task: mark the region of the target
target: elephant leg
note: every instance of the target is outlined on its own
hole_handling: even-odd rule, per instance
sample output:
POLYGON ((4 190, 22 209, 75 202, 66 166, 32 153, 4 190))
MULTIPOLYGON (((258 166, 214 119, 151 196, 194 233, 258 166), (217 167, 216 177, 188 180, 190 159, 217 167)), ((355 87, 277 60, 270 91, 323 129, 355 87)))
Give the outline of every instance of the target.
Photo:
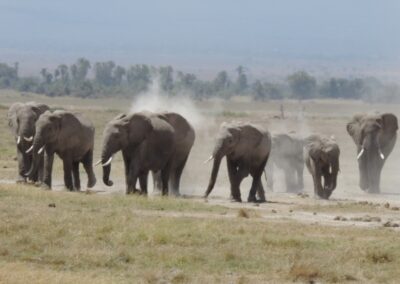
POLYGON ((238 171, 235 164, 231 161, 227 159, 227 164, 228 174, 230 182, 231 188, 231 197, 234 201, 241 202, 242 202, 241 198, 240 189, 240 183, 241 181, 238 174, 238 171))
POLYGON ((93 150, 89 150, 84 157, 82 161, 84 169, 87 174, 88 178, 87 184, 87 188, 91 188, 94 187, 97 181, 93 170, 93 150))
POLYGON ((262 169, 265 167, 261 167, 263 168, 259 169, 252 175, 253 179, 252 183, 248 197, 248 202, 266 202, 264 190, 262 186, 261 179, 262 173, 262 169), (257 200, 256 195, 257 192, 259 196, 259 200, 257 200))
POLYGON ((54 158, 54 154, 52 153, 48 154, 45 154, 44 157, 43 179, 43 183, 42 186, 46 188, 47 189, 51 189, 52 185, 52 171, 54 158))
POLYGON ((180 196, 180 182, 181 176, 187 160, 188 156, 186 156, 186 157, 175 169, 171 170, 170 181, 170 193, 175 196, 180 196))
POLYGON ((28 169, 25 164, 26 162, 24 156, 24 155, 17 147, 17 151, 18 169, 18 175, 16 181, 18 183, 25 183, 26 181, 26 177, 25 179, 24 174, 29 170, 29 166, 28 169))
POLYGON ((148 183, 148 171, 144 173, 143 172, 140 176, 139 174, 139 182, 142 195, 143 194, 147 195, 148 193, 148 187, 147 189, 148 183))
MULTIPOLYGON (((253 177, 253 181, 255 188, 255 190, 258 196, 258 202, 266 202, 265 194, 264 187, 263 189, 261 178, 262 178, 262 174, 266 166, 268 159, 269 156, 268 156, 258 169, 253 177)), ((249 197, 250 199, 250 195, 249 193, 249 197)), ((252 192, 251 189, 250 192, 252 192)), ((252 186, 253 188, 253 183, 252 186)))
POLYGON ((157 195, 161 195, 162 193, 162 186, 161 171, 157 171, 157 172, 152 171, 153 183, 153 192, 157 195))
POLYGON ((78 191, 80 191, 80 184, 79 167, 79 162, 76 162, 76 161, 72 163, 72 167, 73 181, 73 190, 78 191))
POLYGON ((139 167, 137 166, 137 162, 135 162, 134 160, 130 162, 129 166, 129 170, 127 176, 127 181, 126 194, 131 194, 136 192, 136 185, 139 175, 139 167))
POLYGON ((168 190, 169 184, 168 186, 170 173, 171 165, 171 161, 168 161, 166 165, 161 171, 162 189, 162 194, 163 196, 168 195, 168 190))
POLYGON ((72 172, 72 161, 68 158, 67 157, 63 159, 63 164, 64 178, 64 182, 65 186, 69 191, 73 191, 72 172))

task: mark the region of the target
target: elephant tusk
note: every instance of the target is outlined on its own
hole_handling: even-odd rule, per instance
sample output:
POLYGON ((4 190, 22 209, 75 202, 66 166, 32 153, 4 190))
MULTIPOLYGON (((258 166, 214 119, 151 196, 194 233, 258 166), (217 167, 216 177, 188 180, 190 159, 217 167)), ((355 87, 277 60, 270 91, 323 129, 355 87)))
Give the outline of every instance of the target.
POLYGON ((102 164, 103 167, 108 166, 110 164, 111 164, 113 157, 110 157, 108 161, 106 163, 102 164))
POLYGON ((21 140, 21 137, 19 135, 17 138, 17 145, 19 145, 21 140))
POLYGON ((26 153, 30 153, 33 149, 33 145, 25 152, 26 153))
POLYGON ((332 174, 332 167, 333 166, 329 165, 329 174, 332 174))
POLYGON ((97 165, 101 164, 101 159, 97 161, 94 165, 95 166, 99 166, 97 165))
POLYGON ((28 138, 24 136, 24 138, 23 136, 24 140, 29 142, 33 141, 33 138, 35 137, 32 136, 28 138))
POLYGON ((380 149, 379 150, 379 154, 381 159, 384 160, 385 158, 384 154, 382 153, 380 149))
POLYGON ((212 160, 213 158, 214 160, 214 156, 212 154, 205 162, 204 160, 204 164, 205 164, 212 160))
POLYGON ((357 160, 359 160, 363 154, 364 152, 364 148, 362 148, 357 157, 357 160))
POLYGON ((39 149, 38 154, 41 154, 43 151, 45 147, 46 146, 43 146, 39 149))

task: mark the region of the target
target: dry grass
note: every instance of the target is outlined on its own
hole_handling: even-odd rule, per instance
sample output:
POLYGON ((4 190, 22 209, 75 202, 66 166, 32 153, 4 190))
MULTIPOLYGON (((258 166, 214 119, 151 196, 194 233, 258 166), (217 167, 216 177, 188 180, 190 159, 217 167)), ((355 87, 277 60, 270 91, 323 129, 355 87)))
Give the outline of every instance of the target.
POLYGON ((52 192, 24 186, 10 186, 0 185, 0 282, 25 283, 30 280, 36 283, 60 282, 65 283, 107 283, 111 282, 132 283, 156 283, 163 281, 175 283, 266 282, 316 281, 331 282, 344 282, 356 279, 361 282, 389 282, 400 277, 400 246, 397 233, 389 229, 369 229, 339 228, 299 224, 288 222, 267 222, 261 218, 241 218, 221 217, 220 213, 228 209, 188 200, 179 200, 158 198, 149 200, 139 196, 105 195, 89 195, 64 192, 52 192), (49 207, 53 202, 57 207, 49 207))

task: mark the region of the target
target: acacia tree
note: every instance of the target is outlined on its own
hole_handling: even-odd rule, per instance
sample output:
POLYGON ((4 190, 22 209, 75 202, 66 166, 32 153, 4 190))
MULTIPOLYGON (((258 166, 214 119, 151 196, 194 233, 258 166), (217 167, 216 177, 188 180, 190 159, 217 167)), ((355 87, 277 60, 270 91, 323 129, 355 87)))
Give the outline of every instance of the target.
POLYGON ((301 100, 313 98, 315 96, 317 84, 316 83, 316 79, 304 71, 299 71, 294 73, 287 77, 287 81, 294 97, 301 100))

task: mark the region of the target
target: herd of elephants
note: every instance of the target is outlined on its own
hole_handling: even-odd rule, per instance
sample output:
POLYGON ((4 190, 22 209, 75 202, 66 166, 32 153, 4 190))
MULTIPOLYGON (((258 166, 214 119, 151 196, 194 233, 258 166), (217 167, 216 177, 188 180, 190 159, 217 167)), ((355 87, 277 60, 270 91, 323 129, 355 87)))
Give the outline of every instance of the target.
MULTIPOLYGON (((292 133, 277 134, 272 136, 266 129, 258 125, 231 122, 221 125, 212 154, 207 161, 213 161, 210 179, 205 194, 207 198, 215 184, 222 158, 226 157, 232 199, 241 202, 240 185, 243 179, 249 175, 253 178, 247 202, 266 202, 262 181, 263 171, 267 177, 267 186, 273 187, 272 175, 274 166, 284 170, 287 192, 299 192, 303 190, 303 170, 305 164, 313 178, 315 197, 328 199, 336 187, 340 152, 339 146, 333 137, 314 135, 307 137, 299 137, 292 133)), ((108 187, 113 185, 110 175, 113 155, 121 150, 125 169, 126 194, 139 192, 147 195, 148 177, 150 170, 153 176, 155 191, 161 194, 178 196, 181 175, 195 140, 195 131, 188 121, 179 114, 171 112, 156 113, 144 111, 135 113, 121 114, 109 121, 104 130, 101 157, 97 164, 101 164, 103 169, 103 181, 108 187), (135 187, 139 179, 140 190, 135 187)), ((93 169, 94 127, 91 121, 81 114, 62 110, 51 111, 48 105, 30 102, 13 104, 8 111, 9 126, 16 141, 18 164, 18 182, 31 182, 49 189, 52 185, 52 169, 55 152, 63 162, 64 180, 65 187, 69 190, 80 190, 79 164, 82 163, 88 177, 87 187, 91 188, 97 183, 93 169)), ((362 190, 371 193, 379 193, 381 171, 396 142, 398 124, 396 116, 392 113, 355 115, 347 125, 347 131, 356 144, 359 169, 359 185, 362 190)))

